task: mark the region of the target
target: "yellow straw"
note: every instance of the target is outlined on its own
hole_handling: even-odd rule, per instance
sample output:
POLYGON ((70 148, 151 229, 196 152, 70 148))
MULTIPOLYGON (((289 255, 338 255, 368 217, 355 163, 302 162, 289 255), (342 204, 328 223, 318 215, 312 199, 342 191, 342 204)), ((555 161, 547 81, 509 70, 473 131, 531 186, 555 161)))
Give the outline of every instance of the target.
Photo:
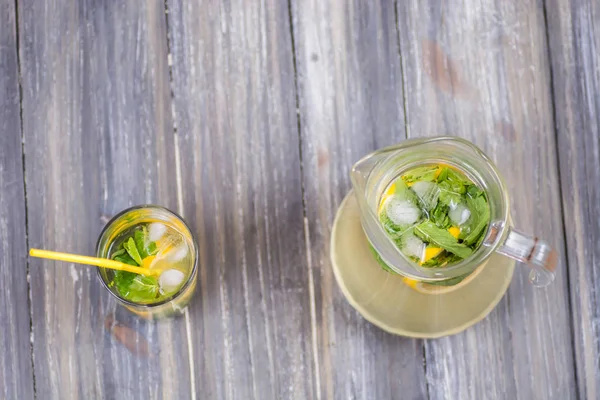
POLYGON ((107 259, 59 252, 31 248, 30 251, 30 256, 35 257, 70 262, 74 263, 92 265, 100 267, 131 272, 148 276, 156 275, 160 273, 160 270, 154 270, 130 265, 114 260, 107 259))

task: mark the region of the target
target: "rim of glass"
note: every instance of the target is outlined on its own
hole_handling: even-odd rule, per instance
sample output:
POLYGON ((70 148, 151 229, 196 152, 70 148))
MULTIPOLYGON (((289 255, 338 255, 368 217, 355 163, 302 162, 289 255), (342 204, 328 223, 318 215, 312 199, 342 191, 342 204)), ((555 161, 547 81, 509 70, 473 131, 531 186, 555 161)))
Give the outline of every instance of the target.
POLYGON ((123 210, 115 215, 106 223, 99 236, 96 245, 96 256, 100 256, 98 254, 101 240, 109 227, 124 215, 132 211, 148 208, 157 208, 167 212, 179 220, 188 231, 191 237, 194 250, 194 263, 190 272, 189 277, 177 292, 170 296, 158 302, 147 304, 136 303, 123 298, 109 288, 107 283, 102 276, 101 272, 102 268, 97 266, 97 274, 99 279, 106 290, 120 302, 126 305, 138 308, 149 309, 157 307, 168 303, 180 296, 192 284, 193 278, 197 272, 199 252, 195 236, 190 228, 180 215, 160 205, 148 204, 143 204, 130 207, 123 210))

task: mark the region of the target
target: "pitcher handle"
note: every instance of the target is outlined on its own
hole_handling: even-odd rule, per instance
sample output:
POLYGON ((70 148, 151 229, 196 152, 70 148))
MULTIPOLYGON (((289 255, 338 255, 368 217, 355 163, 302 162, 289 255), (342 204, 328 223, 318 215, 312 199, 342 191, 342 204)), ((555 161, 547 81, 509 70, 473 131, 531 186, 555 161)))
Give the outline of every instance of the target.
POLYGON ((535 287, 544 287, 550 284, 554 280, 556 267, 558 262, 558 253, 545 241, 533 236, 528 235, 508 226, 508 233, 504 240, 496 250, 500 254, 507 256, 525 264, 531 268, 529 275, 529 280, 535 287))

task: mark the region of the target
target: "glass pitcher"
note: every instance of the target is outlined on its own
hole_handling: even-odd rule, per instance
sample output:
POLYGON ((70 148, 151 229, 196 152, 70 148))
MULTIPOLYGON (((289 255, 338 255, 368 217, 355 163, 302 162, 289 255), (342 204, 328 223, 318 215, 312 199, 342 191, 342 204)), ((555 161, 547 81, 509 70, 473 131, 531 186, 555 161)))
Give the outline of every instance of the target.
POLYGON ((433 284, 451 285, 459 282, 488 260, 491 255, 496 252, 521 262, 530 268, 529 279, 532 284, 541 287, 550 284, 553 280, 558 258, 558 254, 547 242, 514 229, 510 224, 509 203, 508 195, 504 184, 491 160, 479 149, 468 141, 454 137, 438 137, 406 140, 400 144, 371 153, 356 163, 352 168, 351 179, 360 210, 363 229, 378 261, 393 271, 410 279, 433 284), (425 164, 445 164, 458 169, 465 173, 487 193, 490 210, 490 221, 482 243, 471 256, 455 264, 442 268, 429 268, 420 266, 407 258, 387 234, 379 221, 377 213, 382 194, 391 182, 406 171, 425 164))

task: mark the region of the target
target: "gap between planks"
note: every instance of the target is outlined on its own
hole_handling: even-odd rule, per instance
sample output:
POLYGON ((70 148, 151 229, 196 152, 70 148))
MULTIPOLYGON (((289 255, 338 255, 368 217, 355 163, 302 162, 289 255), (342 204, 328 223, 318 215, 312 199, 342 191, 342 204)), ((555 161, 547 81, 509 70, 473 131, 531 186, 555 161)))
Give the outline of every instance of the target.
POLYGON ((296 110, 299 157, 303 216, 306 258, 306 264, 308 275, 308 284, 310 308, 311 330, 311 335, 316 396, 317 400, 321 400, 320 362, 319 357, 318 334, 317 326, 315 288, 310 247, 310 236, 309 225, 307 215, 307 208, 302 147, 302 136, 298 80, 296 50, 294 31, 292 0, 288 0, 288 11, 291 47, 294 76, 295 102, 296 110))
MULTIPOLYGON (((563 197, 562 193, 563 187, 561 180, 561 170, 559 150, 559 137, 556 106, 553 60, 552 52, 550 46, 550 37, 547 8, 548 8, 547 0, 543 0, 542 5, 546 49, 548 61, 548 65, 549 79, 548 83, 551 96, 551 101, 552 121, 554 133, 554 143, 556 162, 558 186, 560 191, 559 203, 561 219, 562 235, 563 239, 562 244, 562 251, 565 261, 565 276, 567 287, 567 298, 570 317, 571 348, 573 356, 573 370, 575 382, 579 382, 579 375, 576 350, 575 316, 572 298, 571 284, 569 270, 569 261, 567 245, 567 234, 565 218, 565 211, 563 197)), ((582 388, 577 389, 582 391, 582 388)))
MULTIPOLYGON (((165 28, 166 35, 167 63, 169 75, 169 83, 171 106, 171 119, 173 127, 174 148, 175 158, 176 179, 177 205, 179 215, 184 216, 182 177, 181 164, 181 158, 179 144, 179 136, 176 124, 176 117, 174 97, 173 86, 172 63, 172 59, 169 36, 169 19, 168 0, 164 0, 165 28)), ((194 350, 193 346, 191 324, 189 316, 189 308, 184 311, 186 335, 188 350, 188 359, 190 379, 191 400, 196 400, 196 377, 194 363, 194 350)))
MULTIPOLYGON (((405 140, 408 140, 410 136, 410 128, 408 108, 408 102, 406 86, 406 77, 404 69, 404 60, 402 54, 399 25, 398 0, 394 0, 394 13, 396 34, 397 46, 397 50, 400 62, 400 72, 402 83, 403 109, 404 113, 405 136, 405 140)), ((431 400, 430 387, 427 377, 427 362, 425 340, 420 340, 421 344, 422 356, 425 391, 428 400, 431 400)), ((442 6, 443 8, 443 1, 442 6)))
MULTIPOLYGON (((19 19, 18 0, 14 0, 15 24, 15 38, 18 80, 19 100, 19 125, 21 140, 21 153, 23 181, 25 217, 25 239, 26 249, 29 250, 29 221, 28 216, 29 212, 28 205, 26 174, 26 169, 25 140, 23 128, 23 94, 20 49, 20 38, 19 19)), ((37 398, 37 393, 34 363, 34 344, 33 323, 32 294, 29 257, 25 256, 26 268, 26 275, 28 294, 27 301, 27 305, 29 313, 29 323, 30 359, 32 371, 32 381, 34 398, 37 398)))

